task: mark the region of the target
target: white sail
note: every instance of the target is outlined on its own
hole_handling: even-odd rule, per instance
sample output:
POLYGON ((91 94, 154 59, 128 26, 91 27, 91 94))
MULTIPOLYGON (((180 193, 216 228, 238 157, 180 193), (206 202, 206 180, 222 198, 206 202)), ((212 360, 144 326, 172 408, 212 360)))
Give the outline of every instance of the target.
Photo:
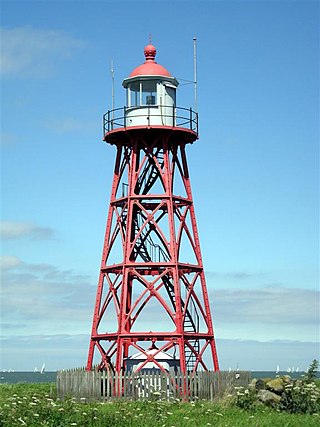
POLYGON ((43 374, 45 370, 45 363, 42 364, 44 365, 42 365, 40 373, 43 374))

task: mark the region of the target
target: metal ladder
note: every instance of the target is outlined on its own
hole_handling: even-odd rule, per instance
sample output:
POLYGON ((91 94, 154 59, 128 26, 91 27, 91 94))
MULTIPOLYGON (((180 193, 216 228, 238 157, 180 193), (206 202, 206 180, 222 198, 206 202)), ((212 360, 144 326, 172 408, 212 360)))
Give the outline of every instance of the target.
MULTIPOLYGON (((141 232, 139 237, 136 242, 134 250, 135 255, 134 258, 135 260, 139 254, 144 262, 158 262, 163 261, 168 262, 170 259, 169 255, 163 249, 159 244, 155 244, 150 235, 151 228, 147 230, 144 228, 141 232)), ((133 221, 134 225, 134 230, 136 236, 138 234, 144 221, 142 217, 140 212, 138 211, 133 221)))
MULTIPOLYGON (((138 179, 137 184, 135 189, 136 193, 141 194, 147 194, 150 190, 158 178, 160 174, 159 169, 153 157, 149 157, 139 178, 138 179)), ((164 163, 164 156, 163 152, 159 150, 155 155, 158 161, 160 167, 162 170, 164 163)))
MULTIPOLYGON (((189 332, 199 332, 199 315, 196 309, 195 303, 191 297, 190 299, 193 309, 192 313, 188 308, 186 311, 184 323, 184 331, 189 332)), ((163 276, 162 279, 170 299, 174 308, 176 307, 175 295, 174 291, 174 287, 170 280, 169 276, 163 276)), ((185 350, 186 366, 188 371, 192 371, 196 362, 196 356, 192 350, 187 346, 185 346, 185 350)), ((197 353, 199 353, 200 347, 200 343, 198 338, 193 340, 189 340, 189 342, 194 348, 197 353)), ((184 302, 185 301, 181 300, 182 309, 184 309, 184 302)))

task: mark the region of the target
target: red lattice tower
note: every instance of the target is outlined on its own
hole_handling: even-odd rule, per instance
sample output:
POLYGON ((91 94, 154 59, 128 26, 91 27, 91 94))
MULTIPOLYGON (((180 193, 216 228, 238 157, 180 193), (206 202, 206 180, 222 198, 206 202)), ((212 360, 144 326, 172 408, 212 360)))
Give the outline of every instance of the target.
POLYGON ((186 156, 186 146, 193 143, 198 137, 198 117, 194 110, 176 107, 176 89, 179 83, 165 68, 155 62, 156 48, 150 44, 145 47, 145 62, 136 68, 123 83, 127 93, 127 105, 123 108, 110 111, 104 116, 104 140, 116 146, 117 151, 98 287, 94 311, 92 331, 87 366, 89 371, 96 362, 95 355, 100 369, 110 369, 116 372, 137 371, 153 368, 168 372, 172 370, 184 373, 198 370, 219 369, 208 295, 205 279, 186 156))

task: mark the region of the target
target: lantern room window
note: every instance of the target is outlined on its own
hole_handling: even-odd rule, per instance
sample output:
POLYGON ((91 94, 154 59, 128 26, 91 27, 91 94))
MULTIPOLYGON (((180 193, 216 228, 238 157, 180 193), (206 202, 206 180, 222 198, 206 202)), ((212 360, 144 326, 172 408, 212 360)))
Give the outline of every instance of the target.
POLYGON ((156 82, 154 81, 144 81, 146 82, 142 82, 142 105, 155 105, 156 103, 156 82))
POLYGON ((127 93, 128 97, 127 102, 128 107, 135 107, 140 106, 141 102, 140 101, 140 83, 138 82, 133 82, 128 88, 127 93))
POLYGON ((128 88, 127 93, 127 103, 128 107, 136 107, 153 105, 157 105, 157 83, 154 81, 145 81, 141 82, 132 82, 128 88))

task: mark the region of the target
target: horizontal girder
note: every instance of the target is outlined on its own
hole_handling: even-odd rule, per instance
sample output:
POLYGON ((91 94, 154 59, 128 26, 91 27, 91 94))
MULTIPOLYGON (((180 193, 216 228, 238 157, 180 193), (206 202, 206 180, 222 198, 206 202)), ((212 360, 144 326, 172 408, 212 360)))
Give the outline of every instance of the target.
POLYGON ((117 145, 117 153, 95 306, 87 368, 91 370, 95 348, 101 356, 101 365, 117 371, 126 370, 126 361, 130 359, 134 350, 143 349, 138 342, 162 343, 162 351, 177 353, 181 372, 194 371, 201 365, 203 369, 207 369, 206 357, 218 370, 218 365, 209 300, 205 279, 185 151, 185 146, 189 141, 190 133, 170 131, 141 130, 125 132, 119 130, 107 136, 117 145))

